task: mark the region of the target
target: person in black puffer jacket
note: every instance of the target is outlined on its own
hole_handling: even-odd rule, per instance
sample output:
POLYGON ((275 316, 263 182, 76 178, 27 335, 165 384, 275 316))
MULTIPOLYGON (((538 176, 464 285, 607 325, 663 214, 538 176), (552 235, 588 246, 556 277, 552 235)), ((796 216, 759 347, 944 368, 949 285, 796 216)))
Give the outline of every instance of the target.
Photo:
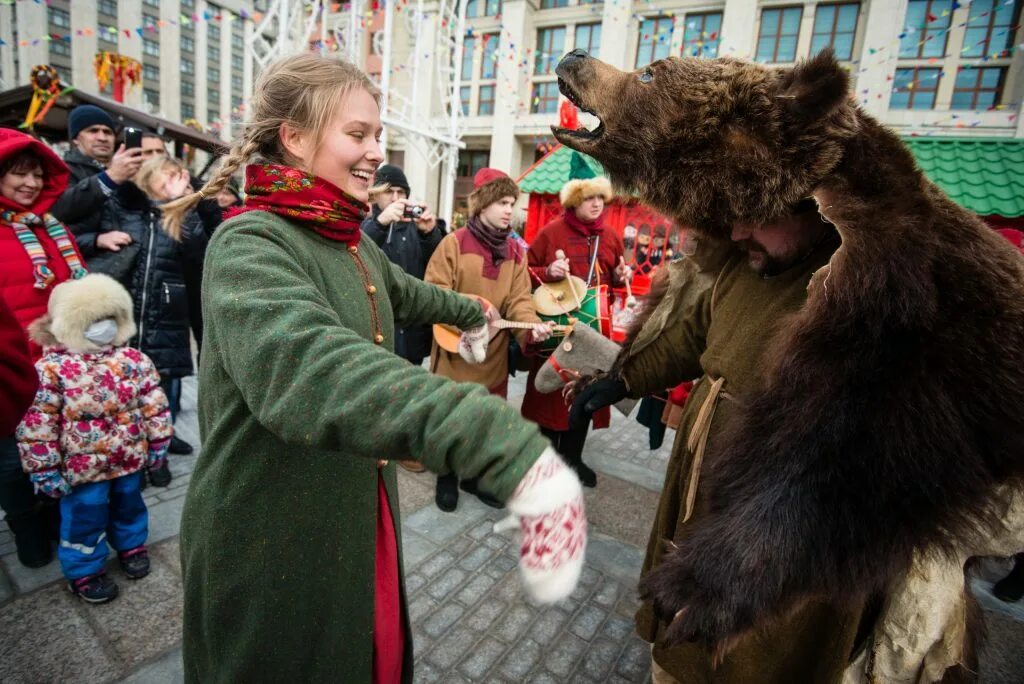
MULTIPOLYGON (((176 418, 180 405, 181 378, 193 374, 189 329, 189 313, 185 282, 186 268, 201 266, 208 239, 199 216, 192 212, 183 224, 180 235, 173 236, 164 231, 160 204, 185 194, 188 188, 189 174, 180 162, 170 157, 156 157, 143 165, 133 183, 124 183, 118 189, 104 213, 101 231, 124 231, 141 247, 127 285, 134 302, 138 333, 128 344, 146 353, 153 361, 161 377, 161 384, 171 404, 172 415, 176 418)), ((161 470, 149 472, 152 484, 165 487, 170 481, 170 472, 166 465, 161 470)), ((179 438, 173 437, 170 453, 191 454, 192 447, 179 438)))
MULTIPOLYGON (((410 188, 403 171, 395 165, 383 165, 375 171, 374 181, 375 187, 371 189, 372 212, 362 223, 362 231, 377 244, 392 262, 399 266, 407 273, 422 280, 431 256, 446 233, 437 224, 437 220, 425 206, 409 201, 410 188), (406 206, 421 206, 423 212, 417 220, 403 218, 406 206)), ((429 325, 410 328, 395 327, 395 353, 416 365, 422 365, 423 360, 430 354, 432 337, 429 325)))

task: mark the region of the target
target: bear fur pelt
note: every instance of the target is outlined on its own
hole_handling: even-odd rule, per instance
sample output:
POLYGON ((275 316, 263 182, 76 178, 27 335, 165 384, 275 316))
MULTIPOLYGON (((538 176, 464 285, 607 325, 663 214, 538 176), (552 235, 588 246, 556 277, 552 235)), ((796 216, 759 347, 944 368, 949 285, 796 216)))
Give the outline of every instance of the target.
POLYGON ((745 409, 701 485, 713 493, 712 510, 641 584, 641 591, 670 626, 665 640, 702 639, 721 650, 745 631, 764 626, 812 596, 854 600, 884 589, 908 569, 914 552, 941 553, 966 545, 1000 524, 994 503, 998 485, 1020 486, 1024 461, 1024 259, 1007 242, 926 179, 899 138, 857 107, 849 95, 848 76, 829 51, 789 69, 771 68, 735 59, 665 59, 635 72, 622 72, 575 50, 556 69, 563 94, 602 121, 595 131, 553 130, 560 142, 600 160, 617 186, 637 190, 644 201, 709 239, 727 240, 734 221, 769 222, 811 195, 823 217, 835 225, 843 241, 828 266, 812 278, 805 307, 782 325, 765 365, 764 388, 741 399, 745 409))

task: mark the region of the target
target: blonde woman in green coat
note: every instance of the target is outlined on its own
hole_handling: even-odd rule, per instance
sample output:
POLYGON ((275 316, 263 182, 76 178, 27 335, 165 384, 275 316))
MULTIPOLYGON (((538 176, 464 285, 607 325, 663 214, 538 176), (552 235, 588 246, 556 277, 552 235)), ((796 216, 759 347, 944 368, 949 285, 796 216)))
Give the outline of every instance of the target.
POLYGON ((181 540, 185 592, 184 665, 189 682, 295 681, 408 682, 412 676, 412 646, 402 582, 395 458, 415 458, 434 472, 479 478, 480 487, 505 502, 518 519, 522 536, 521 573, 528 593, 539 601, 555 601, 572 592, 581 569, 586 528, 579 482, 533 425, 478 386, 451 382, 409 365, 391 352, 395 320, 404 326, 446 322, 464 330, 461 354, 482 362, 488 337, 480 305, 405 275, 359 229, 374 171, 381 161, 379 93, 362 72, 344 62, 306 54, 280 60, 261 75, 250 104, 251 122, 215 177, 200 192, 164 206, 164 214, 172 225, 203 196, 215 196, 235 171, 246 163, 246 204, 219 228, 206 253, 202 297, 206 327, 199 385, 199 415, 204 449, 191 480, 183 514, 181 540))

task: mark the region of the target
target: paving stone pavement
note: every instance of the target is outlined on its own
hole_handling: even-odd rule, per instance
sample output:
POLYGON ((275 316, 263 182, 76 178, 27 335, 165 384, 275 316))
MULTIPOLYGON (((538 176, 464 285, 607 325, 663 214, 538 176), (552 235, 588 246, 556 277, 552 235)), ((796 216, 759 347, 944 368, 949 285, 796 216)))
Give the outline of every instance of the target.
MULTIPOLYGON (((586 565, 579 587, 569 599, 553 606, 533 606, 524 595, 517 576, 515 545, 510 537, 492 533, 492 524, 503 515, 463 493, 457 513, 445 514, 433 505, 433 476, 399 471, 403 550, 414 638, 415 682, 646 682, 649 678, 649 648, 632 632, 636 582, 674 432, 668 431, 664 447, 649 451, 646 431, 633 420, 614 414, 611 429, 591 434, 585 457, 599 472, 599 487, 586 491, 590 530, 586 565)), ((26 570, 16 563, 10 532, 0 522, 0 682, 125 682, 144 684, 183 681, 180 646, 181 585, 177 535, 181 509, 196 455, 172 460, 175 479, 169 489, 147 489, 153 574, 140 582, 128 582, 112 562, 110 571, 122 587, 122 597, 106 606, 85 606, 65 591, 56 562, 40 570, 26 570)), ((987 684, 1007 684, 1024 681, 1024 607, 1002 604, 987 593, 991 580, 1001 572, 995 565, 988 576, 975 579, 975 591, 982 599, 991 636, 983 662, 981 681, 987 684)), ((178 431, 187 441, 198 446, 194 379, 186 379, 178 431)), ((510 383, 510 401, 518 404, 524 391, 522 375, 510 383)))

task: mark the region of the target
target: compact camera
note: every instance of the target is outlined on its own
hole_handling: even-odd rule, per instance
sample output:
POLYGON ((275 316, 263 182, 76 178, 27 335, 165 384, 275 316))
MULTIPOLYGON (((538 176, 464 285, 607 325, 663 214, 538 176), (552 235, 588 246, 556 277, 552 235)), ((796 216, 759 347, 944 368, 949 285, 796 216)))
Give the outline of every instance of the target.
POLYGON ((404 219, 414 220, 418 220, 426 210, 425 206, 417 205, 406 205, 404 209, 403 216, 404 219))

